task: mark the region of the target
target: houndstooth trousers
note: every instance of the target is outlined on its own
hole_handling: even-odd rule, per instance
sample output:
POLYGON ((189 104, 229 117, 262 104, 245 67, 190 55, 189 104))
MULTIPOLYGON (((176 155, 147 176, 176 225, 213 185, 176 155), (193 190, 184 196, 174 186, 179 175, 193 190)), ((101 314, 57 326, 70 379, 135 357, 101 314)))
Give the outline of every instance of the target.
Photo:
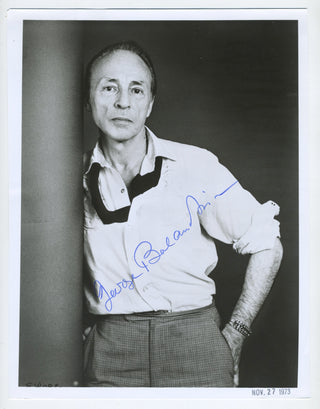
POLYGON ((115 315, 97 316, 97 320, 86 340, 84 346, 84 374, 85 386, 98 387, 233 387, 233 361, 230 349, 219 329, 220 319, 215 304, 209 306, 189 311, 177 312, 152 312, 123 315, 115 315))

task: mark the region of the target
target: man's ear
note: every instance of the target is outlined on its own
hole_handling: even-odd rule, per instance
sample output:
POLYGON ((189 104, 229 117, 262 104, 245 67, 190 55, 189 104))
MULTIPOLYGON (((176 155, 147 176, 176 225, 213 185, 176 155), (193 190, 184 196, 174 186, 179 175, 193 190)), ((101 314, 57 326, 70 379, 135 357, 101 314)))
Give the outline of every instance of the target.
POLYGON ((154 97, 150 103, 149 108, 148 106, 147 117, 146 115, 147 119, 150 115, 151 114, 154 102, 154 97))
POLYGON ((89 112, 91 112, 91 105, 89 101, 88 100, 85 104, 85 109, 89 112))

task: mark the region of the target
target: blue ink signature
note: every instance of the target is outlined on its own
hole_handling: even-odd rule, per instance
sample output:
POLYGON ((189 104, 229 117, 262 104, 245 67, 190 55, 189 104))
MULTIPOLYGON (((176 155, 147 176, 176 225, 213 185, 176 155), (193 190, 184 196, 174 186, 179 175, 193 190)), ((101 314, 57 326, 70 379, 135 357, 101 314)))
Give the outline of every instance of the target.
MULTIPOLYGON (((149 241, 141 241, 137 246, 134 252, 134 261, 138 267, 144 269, 148 272, 150 271, 150 266, 159 262, 162 256, 182 238, 185 234, 191 230, 193 223, 192 214, 190 208, 191 204, 196 204, 196 213, 201 216, 208 206, 212 205, 211 201, 204 204, 201 204, 193 195, 187 195, 185 201, 189 217, 188 227, 181 230, 177 229, 172 233, 173 242, 167 235, 165 239, 165 247, 162 249, 156 250, 149 241), (142 257, 137 254, 142 252, 142 257)), ((98 280, 94 280, 94 292, 100 301, 106 295, 105 307, 108 312, 112 312, 113 304, 112 300, 125 289, 132 290, 134 289, 134 280, 145 274, 143 272, 136 276, 131 273, 131 280, 122 279, 122 281, 116 283, 116 287, 108 291, 104 287, 98 280)), ((236 184, 239 182, 236 181, 222 192, 214 196, 214 200, 223 195, 236 184)))
POLYGON ((236 181, 232 184, 222 192, 214 196, 214 200, 215 199, 220 196, 224 195, 227 191, 231 189, 234 185, 238 183, 238 181, 236 181))
MULTIPOLYGON (((195 197, 191 195, 187 195, 185 200, 188 213, 189 217, 189 221, 188 226, 184 229, 180 230, 176 229, 172 234, 172 237, 174 241, 170 240, 169 236, 166 236, 165 241, 165 247, 158 250, 154 249, 152 244, 148 241, 143 241, 138 244, 134 252, 134 259, 135 263, 139 268, 144 269, 148 272, 150 271, 150 265, 156 264, 160 261, 162 256, 172 247, 177 243, 174 243, 181 239, 185 233, 189 232, 192 227, 193 223, 192 214, 190 208, 192 204, 196 204, 196 211, 198 215, 203 214, 207 207, 212 205, 211 201, 204 204, 201 204, 195 197)), ((239 181, 236 181, 232 184, 222 192, 214 196, 214 200, 215 199, 223 195, 239 181)))
POLYGON ((105 307, 108 312, 112 312, 111 311, 113 307, 112 299, 114 298, 121 293, 123 289, 127 289, 132 290, 134 289, 134 280, 140 277, 140 276, 144 274, 142 273, 137 276, 131 275, 132 280, 126 280, 124 279, 116 284, 117 287, 108 291, 107 291, 101 283, 97 280, 94 281, 94 291, 97 297, 101 300, 105 294, 107 298, 105 302, 105 307))

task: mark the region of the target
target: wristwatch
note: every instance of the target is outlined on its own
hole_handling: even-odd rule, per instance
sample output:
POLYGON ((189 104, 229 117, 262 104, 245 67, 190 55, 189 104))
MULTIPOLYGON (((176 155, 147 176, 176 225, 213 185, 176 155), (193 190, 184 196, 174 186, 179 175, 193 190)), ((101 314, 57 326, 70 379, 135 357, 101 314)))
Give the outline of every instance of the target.
POLYGON ((247 337, 251 335, 252 333, 251 329, 249 327, 239 320, 231 320, 227 323, 230 325, 236 330, 243 335, 247 337))

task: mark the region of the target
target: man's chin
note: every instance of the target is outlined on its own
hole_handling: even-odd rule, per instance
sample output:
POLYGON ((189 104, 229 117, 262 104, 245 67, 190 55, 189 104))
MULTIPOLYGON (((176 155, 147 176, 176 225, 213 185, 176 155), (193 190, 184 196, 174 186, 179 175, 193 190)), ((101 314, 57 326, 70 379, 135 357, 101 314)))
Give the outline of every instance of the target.
POLYGON ((125 142, 134 138, 141 132, 131 128, 130 126, 117 126, 110 130, 104 130, 100 129, 100 132, 102 136, 108 140, 118 142, 125 142))
POLYGON ((124 132, 110 133, 101 132, 103 138, 105 138, 109 141, 119 142, 119 143, 128 141, 132 139, 136 136, 136 133, 128 132, 122 131, 124 132))

